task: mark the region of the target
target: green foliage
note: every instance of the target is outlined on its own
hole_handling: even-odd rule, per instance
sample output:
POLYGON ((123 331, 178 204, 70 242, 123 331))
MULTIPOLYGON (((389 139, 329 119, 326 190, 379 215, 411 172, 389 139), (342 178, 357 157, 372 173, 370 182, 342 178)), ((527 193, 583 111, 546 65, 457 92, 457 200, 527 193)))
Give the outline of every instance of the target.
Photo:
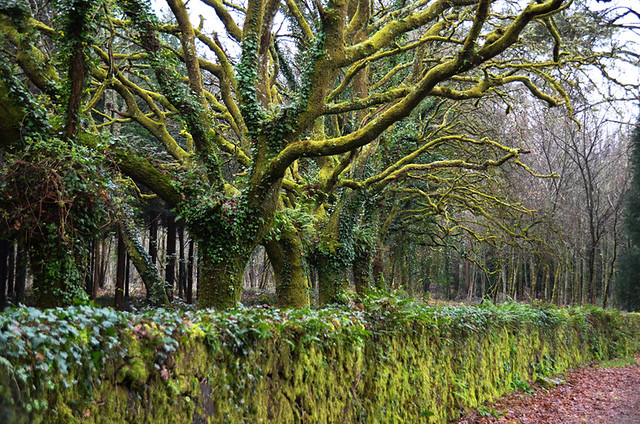
POLYGON ((275 212, 274 221, 271 231, 267 236, 268 239, 279 241, 282 234, 287 225, 293 225, 297 232, 301 237, 303 241, 309 241, 315 234, 313 226, 317 221, 316 217, 308 213, 303 207, 298 206, 295 208, 288 208, 275 212))
MULTIPOLYGON (((114 361, 124 354, 117 329, 126 325, 126 317, 108 309, 99 309, 86 306, 79 306, 66 309, 52 309, 44 311, 33 308, 23 308, 11 309, 0 315, 0 345, 4 346, 0 359, 4 372, 16 385, 23 397, 17 398, 5 397, 5 401, 11 405, 17 403, 29 413, 42 414, 49 406, 46 398, 42 398, 39 394, 59 390, 67 390, 76 386, 90 399, 96 385, 100 384, 100 378, 105 369, 107 361, 114 361)), ((6 386, 2 388, 4 396, 8 395, 6 386)), ((11 415, 2 418, 11 420, 11 415)))
POLYGON ((47 134, 52 128, 47 112, 47 108, 38 103, 38 100, 27 90, 19 79, 14 69, 9 66, 10 61, 0 60, 0 100, 5 93, 3 92, 6 88, 6 96, 14 104, 22 109, 23 117, 21 117, 21 129, 24 134, 47 134))
POLYGON ((64 142, 56 138, 27 138, 27 148, 23 151, 5 155, 5 160, 0 167, 0 237, 18 236, 29 244, 36 302, 43 306, 70 305, 74 299, 86 297, 82 290, 84 274, 83 270, 89 242, 99 234, 109 219, 111 182, 99 158, 83 147, 70 142, 64 142))
POLYGON ((514 390, 529 394, 534 393, 534 391, 526 380, 522 380, 522 379, 519 374, 516 374, 513 379, 511 383, 511 388, 514 390))
POLYGON ((98 28, 99 21, 96 14, 97 10, 105 3, 101 0, 57 0, 53 1, 56 12, 55 16, 60 23, 62 28, 63 48, 63 57, 75 53, 68 50, 74 48, 73 45, 79 43, 85 48, 89 46, 98 28))
POLYGON ((250 134, 254 138, 257 134, 260 123, 264 117, 264 112, 258 101, 256 84, 257 82, 257 70, 256 61, 259 47, 258 43, 258 39, 256 35, 252 34, 242 39, 242 53, 240 61, 236 67, 236 79, 238 83, 238 87, 241 98, 240 109, 250 134))
POLYGON ((251 215, 252 210, 244 205, 246 201, 245 196, 226 197, 213 193, 203 192, 196 196, 187 196, 180 206, 180 216, 184 219, 203 254, 207 255, 209 260, 216 264, 223 264, 231 254, 240 254, 245 253, 246 247, 255 236, 257 227, 253 222, 251 215))
POLYGON ((478 414, 483 417, 494 417, 498 418, 502 416, 503 412, 496 410, 493 408, 481 406, 477 408, 477 410, 478 414))

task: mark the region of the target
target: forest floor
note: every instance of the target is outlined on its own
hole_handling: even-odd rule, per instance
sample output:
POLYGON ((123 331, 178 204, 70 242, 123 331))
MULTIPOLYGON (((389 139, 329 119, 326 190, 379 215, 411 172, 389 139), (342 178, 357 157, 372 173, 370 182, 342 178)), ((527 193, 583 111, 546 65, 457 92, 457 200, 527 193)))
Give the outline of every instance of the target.
POLYGON ((640 424, 640 355, 630 359, 607 362, 588 367, 571 370, 558 378, 561 384, 552 388, 546 388, 539 384, 533 384, 529 387, 533 393, 514 392, 503 397, 494 403, 475 409, 466 414, 457 424, 585 424, 640 424))

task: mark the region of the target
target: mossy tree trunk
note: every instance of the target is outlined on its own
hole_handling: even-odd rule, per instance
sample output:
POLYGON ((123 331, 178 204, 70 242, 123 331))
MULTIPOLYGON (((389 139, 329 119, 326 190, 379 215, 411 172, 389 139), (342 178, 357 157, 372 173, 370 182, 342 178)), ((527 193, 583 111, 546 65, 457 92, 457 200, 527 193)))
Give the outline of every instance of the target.
POLYGON ((175 286, 176 252, 176 240, 177 230, 174 216, 169 216, 167 220, 166 256, 165 278, 167 295, 171 301, 173 298, 175 286))
POLYGON ((168 298, 164 286, 164 282, 155 263, 145 249, 136 236, 136 231, 134 226, 130 223, 122 223, 120 227, 120 233, 125 242, 129 257, 141 278, 145 287, 147 293, 146 298, 149 303, 154 306, 162 306, 168 304, 168 298))
POLYGON ((35 307, 45 308, 72 305, 76 299, 83 299, 88 297, 84 289, 84 279, 80 271, 77 259, 69 246, 64 245, 56 246, 37 240, 32 240, 29 251, 33 283, 33 303, 35 307))
POLYGON ((186 302, 191 305, 193 302, 194 265, 195 259, 194 251, 195 243, 193 239, 189 239, 188 250, 187 278, 186 285, 186 302))
POLYGON ((121 234, 118 234, 117 239, 117 256, 116 279, 116 283, 114 301, 114 308, 118 310, 122 309, 122 301, 124 290, 125 283, 126 255, 126 244, 124 239, 121 234))
POLYGON ((323 228, 319 230, 320 236, 319 242, 313 249, 310 255, 310 261, 317 271, 318 277, 318 283, 319 301, 321 305, 337 303, 343 304, 349 301, 347 277, 354 258, 354 240, 353 231, 354 227, 353 212, 350 206, 351 195, 344 195, 339 200, 323 228))
POLYGON ((225 261, 217 261, 214 256, 201 253, 199 264, 200 268, 200 276, 198 290, 198 308, 207 308, 226 309, 234 307, 240 302, 243 288, 243 274, 244 268, 249 259, 249 255, 242 255, 236 254, 228 255, 225 261))
POLYGON ((308 276, 305 270, 304 253, 300 236, 295 228, 292 224, 287 223, 282 231, 278 240, 270 239, 264 243, 265 248, 274 271, 276 290, 277 303, 279 307, 286 308, 299 308, 309 306, 310 302, 309 291, 309 281, 308 276))
POLYGON ((384 245, 381 243, 379 243, 376 248, 375 253, 373 257, 372 264, 372 277, 373 281, 377 287, 381 287, 384 285, 385 277, 385 264, 384 245))
POLYGON ((6 306, 7 296, 7 286, 8 264, 9 252, 10 246, 10 242, 4 239, 0 239, 0 311, 6 306))
POLYGON ((260 164, 256 164, 255 170, 251 177, 254 182, 252 190, 248 190, 230 201, 207 208, 197 210, 198 204, 183 202, 184 211, 195 215, 181 214, 198 244, 200 255, 200 273, 198 307, 203 308, 213 307, 223 309, 235 306, 240 300, 243 287, 244 270, 255 247, 261 243, 272 226, 280 194, 281 179, 270 179, 266 172, 261 172, 260 164))
POLYGON ((363 295, 369 287, 370 289, 372 285, 372 268, 375 250, 373 248, 369 249, 356 249, 355 255, 352 268, 356 292, 359 295, 363 295))
POLYGON ((349 300, 348 291, 348 266, 334 255, 321 253, 315 253, 314 265, 318 273, 319 301, 320 305, 335 304, 346 304, 349 300))

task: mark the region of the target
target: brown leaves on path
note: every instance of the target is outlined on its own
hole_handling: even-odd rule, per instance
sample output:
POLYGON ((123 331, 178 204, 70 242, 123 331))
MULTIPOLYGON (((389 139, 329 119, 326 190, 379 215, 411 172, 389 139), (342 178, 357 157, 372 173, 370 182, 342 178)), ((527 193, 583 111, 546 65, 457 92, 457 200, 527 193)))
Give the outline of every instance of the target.
POLYGON ((474 410, 463 417, 457 424, 611 424, 640 424, 640 356, 635 356, 635 361, 619 366, 598 366, 581 368, 567 372, 562 378, 563 384, 551 389, 545 389, 537 384, 531 387, 536 391, 532 394, 514 392, 500 399, 496 403, 474 410))

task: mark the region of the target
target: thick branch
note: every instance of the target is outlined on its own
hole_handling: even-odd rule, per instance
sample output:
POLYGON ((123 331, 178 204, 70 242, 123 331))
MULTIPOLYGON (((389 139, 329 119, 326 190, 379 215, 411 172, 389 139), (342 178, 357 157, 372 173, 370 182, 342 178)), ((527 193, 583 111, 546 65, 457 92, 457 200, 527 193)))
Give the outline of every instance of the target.
POLYGON ((223 4, 221 0, 201 0, 206 4, 214 8, 215 12, 218 17, 222 22, 228 34, 236 40, 237 42, 241 42, 242 38, 242 31, 235 22, 230 14, 226 8, 223 4))

